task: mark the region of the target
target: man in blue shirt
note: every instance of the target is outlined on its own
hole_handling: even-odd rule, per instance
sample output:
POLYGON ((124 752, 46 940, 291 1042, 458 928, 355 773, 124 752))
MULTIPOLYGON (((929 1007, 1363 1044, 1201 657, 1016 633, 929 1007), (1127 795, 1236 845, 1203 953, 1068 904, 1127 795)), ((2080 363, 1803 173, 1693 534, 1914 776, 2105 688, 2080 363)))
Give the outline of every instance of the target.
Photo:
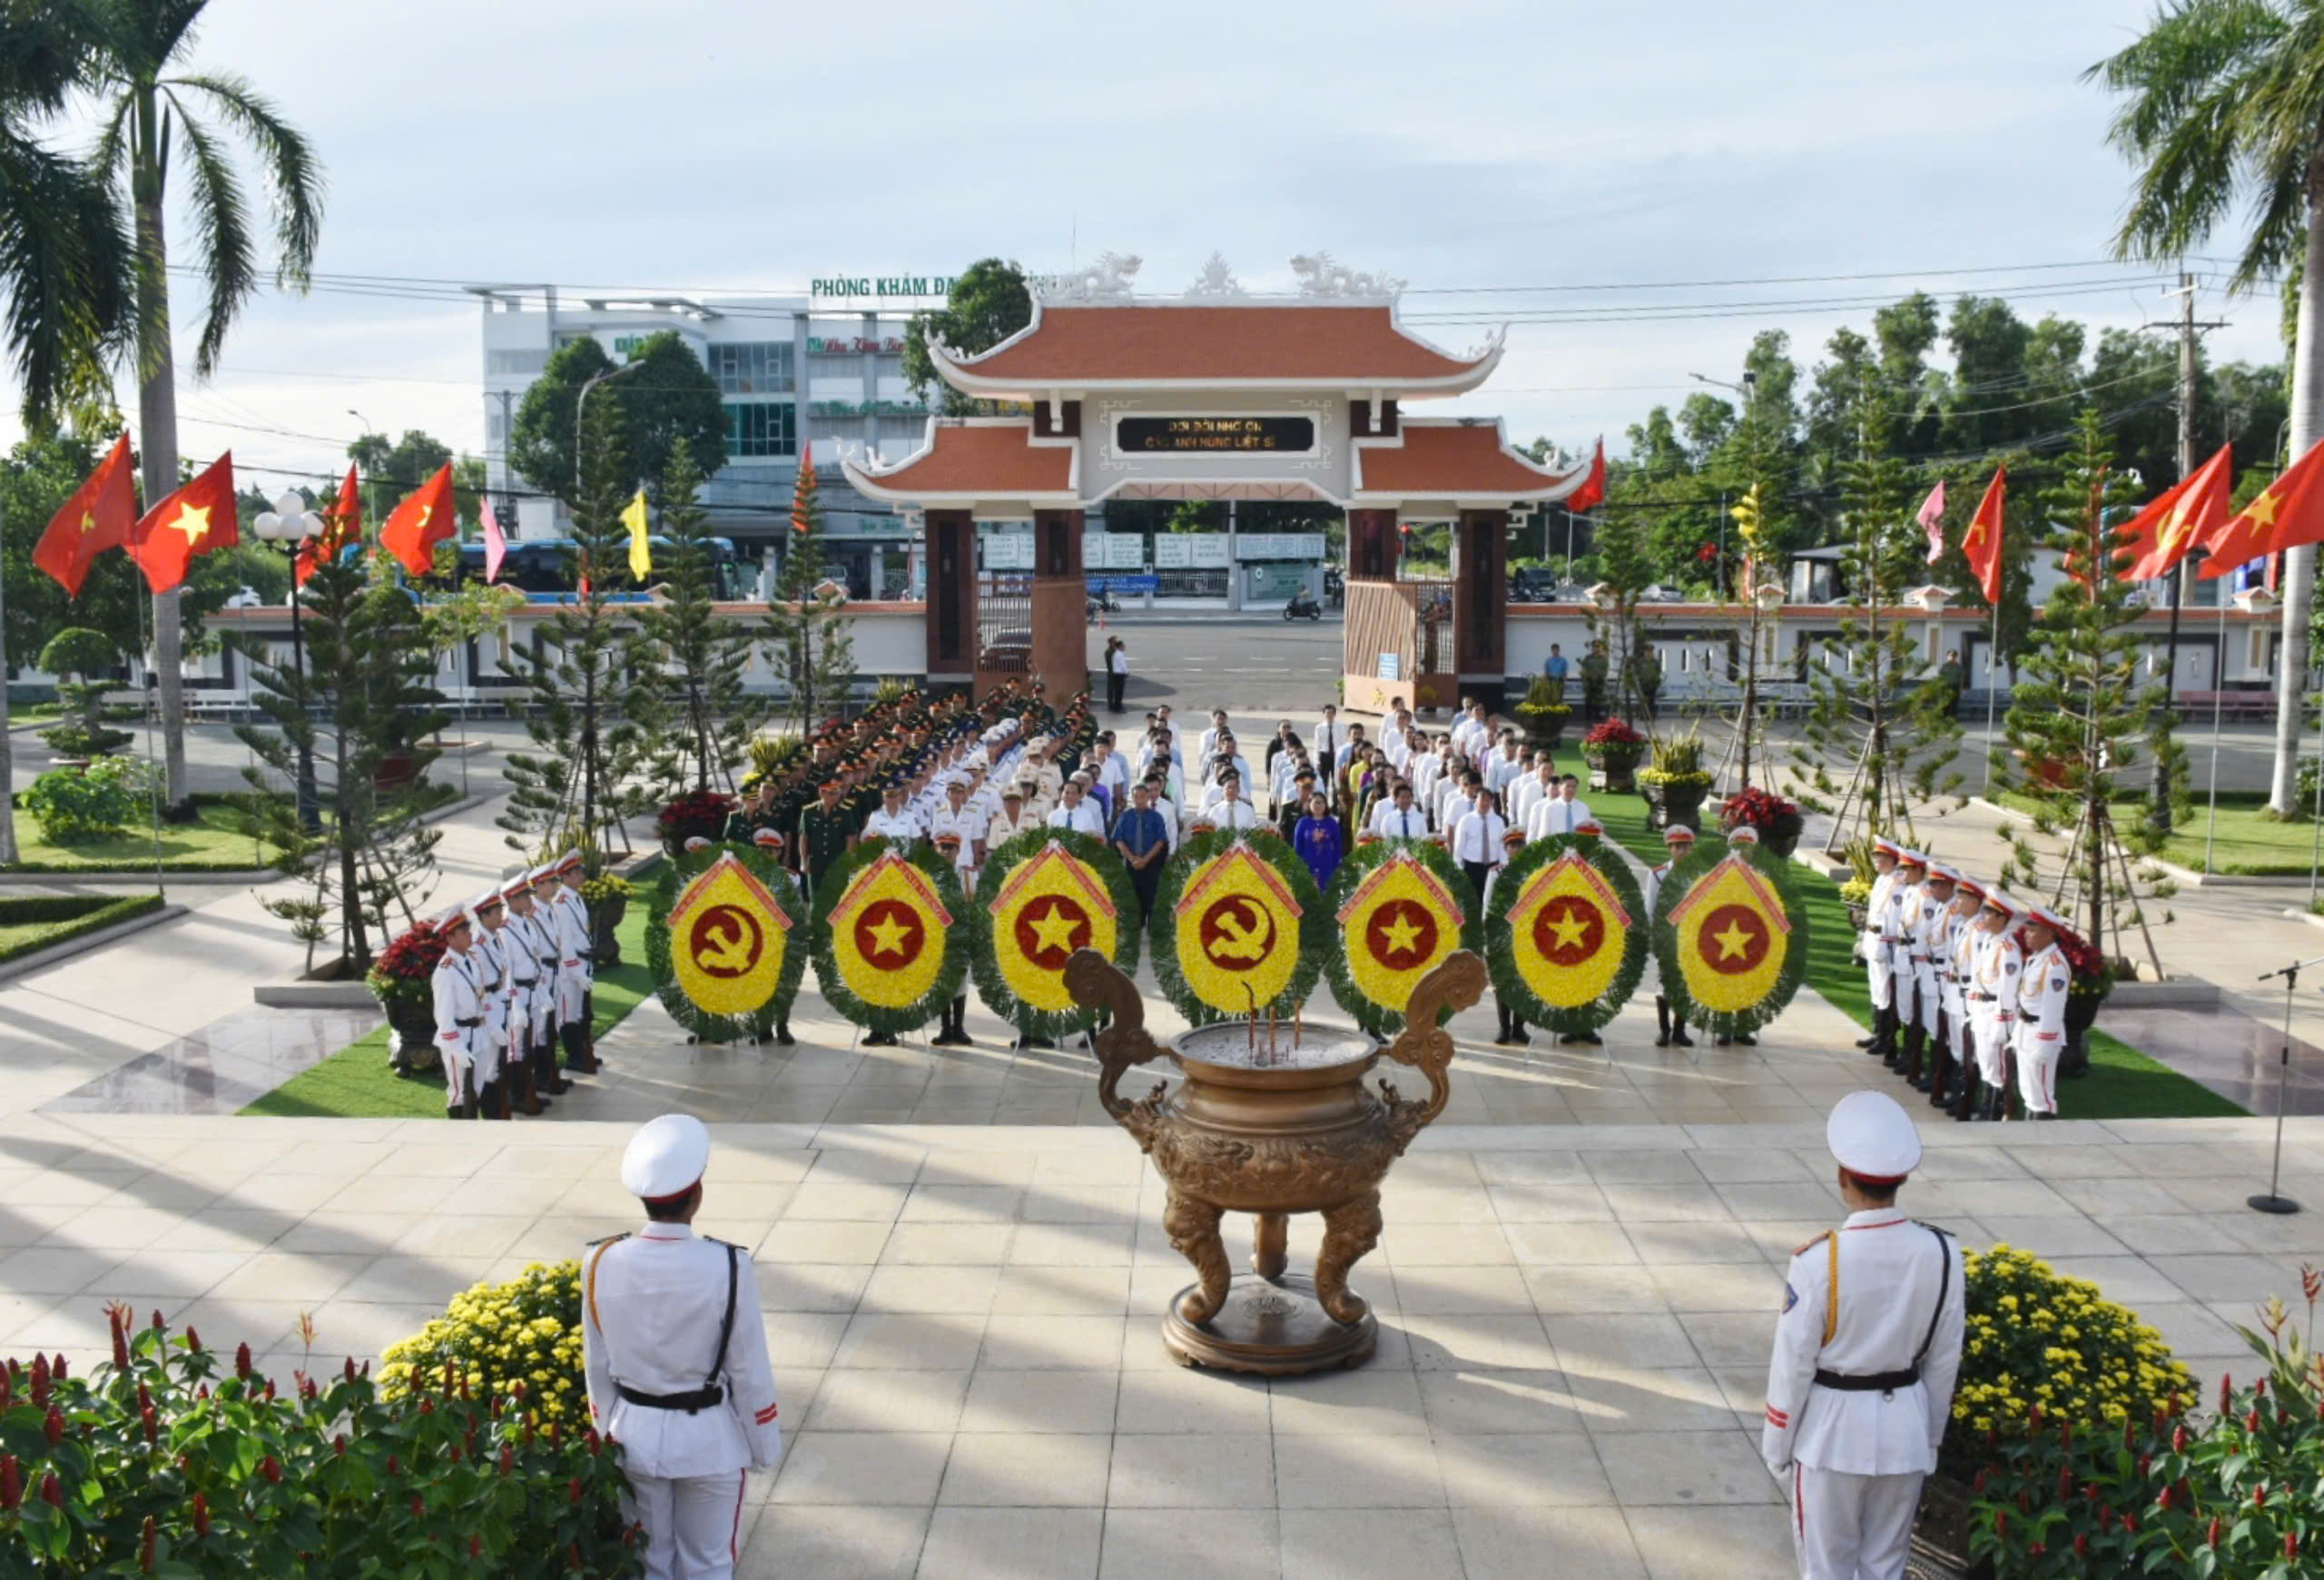
POLYGON ((1549 657, 1543 662, 1542 674, 1550 683, 1553 700, 1562 703, 1569 669, 1569 661, 1562 656, 1560 645, 1552 643, 1549 657))
POLYGON ((1141 925, 1150 913, 1156 897, 1162 864, 1168 853, 1167 834, 1162 816, 1153 808, 1151 789, 1143 782, 1132 786, 1132 807, 1117 818, 1110 838, 1125 861, 1141 907, 1141 925))

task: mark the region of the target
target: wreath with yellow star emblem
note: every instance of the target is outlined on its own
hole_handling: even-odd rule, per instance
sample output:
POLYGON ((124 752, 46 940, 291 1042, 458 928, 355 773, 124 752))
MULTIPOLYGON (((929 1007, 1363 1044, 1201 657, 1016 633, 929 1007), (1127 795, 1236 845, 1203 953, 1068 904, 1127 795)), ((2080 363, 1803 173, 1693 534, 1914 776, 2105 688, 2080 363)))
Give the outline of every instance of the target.
POLYGON ((1191 1025, 1199 1026, 1252 1012, 1290 1017, 1311 993, 1331 953, 1337 948, 1336 929, 1311 874, 1273 830, 1216 831, 1189 835, 1164 865, 1148 925, 1150 955, 1158 986, 1191 1025))
POLYGON ((980 999, 991 1011, 1027 1036, 1056 1040, 1095 1026, 1098 1012, 1077 1004, 1064 988, 1062 972, 1066 961, 1080 948, 1094 948, 1125 973, 1136 973, 1143 918, 1126 864, 1109 844, 1073 831, 1035 826, 1021 831, 988 854, 973 901, 963 917, 969 956, 980 999))
POLYGON ((665 861, 646 924, 646 960, 660 998, 674 1018, 701 1042, 767 1042, 777 1021, 787 1018, 802 979, 808 949, 807 908, 791 874, 757 846, 715 843, 665 861), (741 870, 711 874, 727 857, 741 870))
POLYGON ((1620 855, 1596 835, 1565 834, 1530 842, 1494 878, 1485 923, 1485 954, 1496 994, 1526 1022, 1564 1036, 1588 1036, 1610 1022, 1636 991, 1649 953, 1650 924, 1640 885, 1620 855))
POLYGON ((952 865, 931 849, 874 836, 862 841, 827 870, 815 897, 812 954, 822 996, 842 1017, 869 1031, 898 1034, 915 1031, 938 1015, 960 990, 967 970, 967 946, 961 919, 970 905, 952 865))
POLYGON ((1809 944, 1807 916, 1790 873, 1791 863, 1755 844, 1730 845, 1709 842, 1675 864, 1659 885, 1653 941, 1664 993, 1678 1018, 1723 1038, 1753 1034, 1787 1007, 1804 976, 1809 944))
MULTIPOLYGON (((1323 902, 1338 944, 1325 955, 1333 997, 1364 1030, 1377 1036, 1393 1036, 1403 1028, 1412 991, 1421 979, 1457 950, 1482 953, 1482 924, 1467 878, 1442 846, 1431 841, 1381 840, 1363 844, 1339 864, 1323 902)), ((1451 1019, 1449 1007, 1438 1023, 1451 1019)))

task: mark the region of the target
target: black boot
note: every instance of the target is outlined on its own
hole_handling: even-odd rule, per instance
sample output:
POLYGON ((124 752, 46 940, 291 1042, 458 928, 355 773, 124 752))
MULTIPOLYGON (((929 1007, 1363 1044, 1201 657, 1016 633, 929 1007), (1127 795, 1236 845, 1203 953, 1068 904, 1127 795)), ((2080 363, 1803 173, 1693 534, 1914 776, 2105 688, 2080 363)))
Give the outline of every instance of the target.
POLYGON ((598 1061, 595 1052, 595 1040, 594 993, 592 989, 584 989, 579 1023, 585 1062, 577 1067, 585 1073, 595 1073, 598 1067, 598 1061))
POLYGON ((561 1093, 570 1088, 559 1073, 555 1043, 549 1042, 536 1047, 534 1051, 533 1071, 536 1088, 546 1108, 547 1098, 561 1093))
POLYGON ((1871 1056, 1885 1058, 1893 1046, 1896 1023, 1894 1010, 1888 1006, 1882 1006, 1876 1010, 1873 1035, 1864 1045, 1865 1052, 1871 1056))
POLYGON ((1927 1043, 1926 1032, 1916 1020, 1905 1033, 1903 1054, 1900 1063, 1900 1072, 1907 1085, 1919 1090, 1925 1078, 1924 1062, 1927 1043))
POLYGON ((1531 1040, 1521 1015, 1512 1010, 1509 1014, 1510 1036, 1513 1045, 1529 1046, 1531 1040))
POLYGON ((1496 1045, 1508 1046, 1512 1044, 1511 1014, 1506 1006, 1496 1000, 1496 1008, 1498 1022, 1497 1032, 1493 1041, 1496 1045))
POLYGON ((1974 1118, 1978 1097, 1979 1077, 1974 1062, 1965 1060, 1961 1064, 1958 1085, 1950 1105, 1951 1117, 1957 1122, 1965 1122, 1974 1118))
POLYGON ((776 1022, 774 1029, 774 1042, 780 1046, 792 1046, 795 1044, 795 1040, 788 1025, 787 1017, 783 1017, 776 1022))
POLYGON ((1659 993, 1654 1000, 1658 1024, 1658 1034, 1654 1043, 1658 1047, 1668 1047, 1671 1042, 1671 1016, 1668 998, 1659 993))
MULTIPOLYGON (((559 1029, 565 1052, 565 1069, 578 1074, 595 1074, 600 1068, 595 1055, 590 1032, 591 1023, 585 1013, 584 1019, 567 1023, 559 1029)), ((552 1091, 561 1089, 565 1083, 561 1079, 552 1091)))
POLYGON ((1946 1108, 1953 1072, 1948 1042, 1943 1034, 1945 1028, 1940 1019, 1939 1034, 1931 1043, 1928 1052, 1931 1068, 1930 1082, 1927 1088, 1931 1106, 1941 1109, 1946 1108))
POLYGON ((1693 1041, 1688 1034, 1688 1024, 1674 1012, 1672 1019, 1671 1045, 1680 1047, 1690 1047, 1694 1045, 1693 1041))
POLYGON ((507 1093, 507 1081, 505 1075, 485 1084, 480 1094, 479 1107, 481 1117, 495 1121, 507 1121, 511 1116, 507 1093))

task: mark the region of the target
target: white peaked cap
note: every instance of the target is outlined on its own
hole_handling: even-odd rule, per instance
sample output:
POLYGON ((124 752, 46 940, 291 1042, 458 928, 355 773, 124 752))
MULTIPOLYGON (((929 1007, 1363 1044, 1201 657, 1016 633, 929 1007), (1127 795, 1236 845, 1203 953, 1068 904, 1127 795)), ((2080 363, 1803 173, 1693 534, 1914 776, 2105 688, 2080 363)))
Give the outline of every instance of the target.
POLYGON ((1834 1106, 1827 1121, 1827 1147, 1837 1162, 1858 1179, 1877 1185, 1902 1181, 1921 1161, 1922 1147, 1916 1129, 1905 1111, 1886 1092, 1866 1089, 1848 1094, 1834 1106))
POLYGON ((625 1150, 621 1170, 623 1188, 649 1203, 681 1196, 702 1180, 709 1156, 710 1140, 705 1126, 688 1114, 665 1114, 646 1122, 636 1131, 625 1150))

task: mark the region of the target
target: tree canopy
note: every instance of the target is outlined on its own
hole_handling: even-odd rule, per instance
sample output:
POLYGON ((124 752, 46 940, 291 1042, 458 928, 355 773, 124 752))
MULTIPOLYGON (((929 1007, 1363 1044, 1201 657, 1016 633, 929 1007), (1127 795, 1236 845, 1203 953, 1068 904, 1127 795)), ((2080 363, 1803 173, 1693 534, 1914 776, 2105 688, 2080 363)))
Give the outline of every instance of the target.
POLYGON ((995 257, 978 261, 957 276, 944 309, 915 314, 908 326, 902 360, 903 378, 915 393, 934 397, 940 414, 960 415, 976 411, 980 404, 941 381, 927 347, 931 340, 954 351, 971 354, 988 350, 1031 322, 1032 301, 1025 272, 1019 264, 995 257))
POLYGON ((517 471, 532 485, 571 503, 576 497, 576 415, 582 390, 593 378, 606 380, 588 399, 591 411, 604 400, 620 414, 621 449, 649 492, 658 493, 678 440, 686 441, 705 477, 724 463, 725 419, 717 384, 691 349, 674 330, 648 336, 623 363, 615 363, 596 338, 585 336, 556 350, 517 410, 509 444, 509 458, 517 471))

